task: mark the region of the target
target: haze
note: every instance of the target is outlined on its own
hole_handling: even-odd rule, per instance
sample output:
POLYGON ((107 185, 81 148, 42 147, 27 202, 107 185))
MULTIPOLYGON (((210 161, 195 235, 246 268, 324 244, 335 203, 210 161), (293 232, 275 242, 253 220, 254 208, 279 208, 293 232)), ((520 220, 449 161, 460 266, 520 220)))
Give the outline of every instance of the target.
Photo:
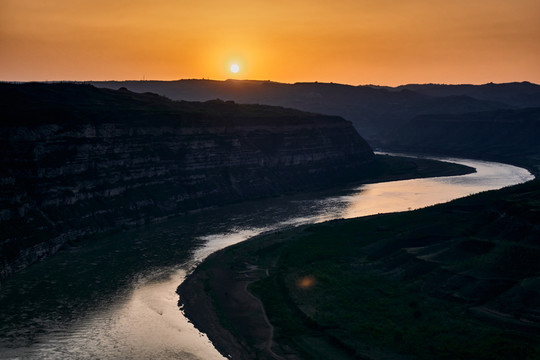
POLYGON ((474 83, 524 81, 540 82, 540 2, 536 0, 455 0, 413 0, 401 1, 379 0, 286 0, 239 0, 230 2, 213 0, 189 1, 167 0, 1 0, 0 5, 0 80, 6 81, 163 79, 198 78, 223 79, 227 78, 266 79, 285 82, 318 81, 364 84, 396 85, 407 83, 474 83), (235 74, 229 71, 232 63, 238 64, 241 70, 235 74))

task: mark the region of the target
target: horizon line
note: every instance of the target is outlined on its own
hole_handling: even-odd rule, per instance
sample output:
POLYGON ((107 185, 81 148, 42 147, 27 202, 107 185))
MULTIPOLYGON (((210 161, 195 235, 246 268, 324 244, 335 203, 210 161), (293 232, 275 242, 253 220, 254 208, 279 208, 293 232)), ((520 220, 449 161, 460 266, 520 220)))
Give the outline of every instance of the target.
POLYGON ((540 86, 540 85, 529 80, 502 82, 470 83, 440 83, 428 82, 424 83, 416 82, 397 85, 363 84, 356 84, 358 85, 337 82, 317 81, 307 81, 285 82, 269 80, 247 79, 237 79, 231 78, 220 80, 222 79, 216 79, 206 78, 185 78, 168 80, 154 79, 143 79, 137 80, 133 79, 117 80, 38 80, 18 81, 20 80, 0 80, 0 83, 20 84, 29 83, 47 83, 51 84, 60 83, 69 83, 86 84, 91 83, 120 82, 169 82, 192 81, 230 82, 272 83, 288 85, 303 84, 313 84, 336 85, 356 87, 368 86, 371 87, 396 88, 405 86, 416 85, 428 85, 451 86, 468 86, 498 85, 509 84, 530 84, 540 86))

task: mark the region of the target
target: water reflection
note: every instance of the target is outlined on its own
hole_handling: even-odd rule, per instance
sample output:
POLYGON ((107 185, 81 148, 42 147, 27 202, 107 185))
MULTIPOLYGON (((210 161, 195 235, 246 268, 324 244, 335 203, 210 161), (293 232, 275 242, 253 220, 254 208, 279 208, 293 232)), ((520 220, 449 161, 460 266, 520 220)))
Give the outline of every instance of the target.
POLYGON ((56 335, 48 336, 32 351, 28 353, 29 358, 54 359, 68 358, 77 359, 93 358, 106 359, 222 359, 205 335, 198 333, 184 317, 179 315, 177 304, 178 298, 175 293, 176 286, 185 276, 185 270, 179 270, 166 280, 140 282, 126 299, 115 306, 111 304, 104 304, 105 309, 73 326, 69 332, 61 332, 56 335))
POLYGON ((527 170, 509 165, 482 161, 457 159, 437 158, 436 159, 454 162, 476 168, 476 173, 460 176, 407 180, 363 185, 357 188, 358 193, 345 196, 343 200, 347 205, 343 213, 343 218, 352 218, 374 214, 412 210, 417 209, 484 191, 498 189, 507 186, 528 181, 534 178, 527 170))
POLYGON ((533 179, 526 170, 503 164, 458 159, 454 161, 477 168, 477 173, 465 176, 401 181, 364 185, 356 188, 247 203, 192 215, 163 224, 144 227, 136 231, 112 236, 63 251, 47 261, 36 265, 18 274, 5 283, 0 292, 0 358, 51 359, 157 359, 223 359, 204 335, 199 333, 178 311, 176 289, 190 270, 211 253, 224 247, 244 240, 262 232, 288 226, 419 208, 486 190, 494 189, 533 179))

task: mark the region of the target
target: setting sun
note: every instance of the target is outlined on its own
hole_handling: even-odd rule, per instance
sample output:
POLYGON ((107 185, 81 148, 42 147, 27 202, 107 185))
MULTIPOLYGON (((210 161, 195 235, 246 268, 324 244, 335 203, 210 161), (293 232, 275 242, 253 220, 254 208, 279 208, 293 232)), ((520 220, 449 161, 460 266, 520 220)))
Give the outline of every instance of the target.
POLYGON ((540 82, 540 34, 538 30, 539 0, 510 1, 502 0, 455 1, 423 0, 399 2, 343 0, 338 7, 333 1, 257 2, 242 0, 236 3, 233 12, 228 3, 210 0, 203 6, 196 2, 135 0, 127 8, 124 2, 106 1, 39 0, 0 1, 0 81, 68 80, 100 80, 205 78, 224 79, 233 75, 248 79, 268 79, 281 82, 315 81, 357 84, 399 85, 413 82, 470 83, 517 81, 540 82), (79 21, 82 13, 85 21, 79 21))
POLYGON ((230 71, 235 74, 239 72, 240 68, 238 64, 232 64, 230 67, 230 71))
POLYGON ((341 359, 366 358, 540 360, 540 0, 295 0, 291 1, 217 0, 0 0, 0 305, 0 359, 179 359, 205 360, 314 358, 341 359))

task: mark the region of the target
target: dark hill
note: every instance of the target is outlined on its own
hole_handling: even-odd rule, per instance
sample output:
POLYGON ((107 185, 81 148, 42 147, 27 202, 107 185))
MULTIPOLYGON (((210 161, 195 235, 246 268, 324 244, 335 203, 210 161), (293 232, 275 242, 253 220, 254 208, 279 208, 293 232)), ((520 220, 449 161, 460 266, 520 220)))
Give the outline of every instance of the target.
POLYGON ((210 126, 263 125, 275 125, 278 121, 282 126, 289 123, 294 125, 316 123, 323 119, 327 122, 344 122, 336 116, 324 116, 276 106, 246 105, 241 106, 232 101, 210 100, 204 102, 172 101, 168 98, 151 93, 136 93, 124 88, 118 90, 99 89, 91 85, 68 83, 27 83, 18 85, 0 84, 0 105, 5 116, 1 122, 5 125, 42 125, 48 123, 68 123, 72 124, 113 122, 144 125, 148 123, 177 127, 195 126, 200 127, 210 126))
POLYGON ((408 89, 426 95, 443 97, 450 96, 467 96, 482 100, 494 101, 501 102, 513 107, 540 107, 540 86, 528 82, 496 84, 492 83, 480 85, 453 85, 431 84, 413 84, 396 87, 396 90, 408 89))
POLYGON ((182 80, 178 81, 135 81, 94 83, 98 86, 117 88, 123 86, 138 92, 151 91, 176 99, 203 100, 218 98, 246 103, 260 103, 284 106, 320 113, 339 115, 351 121, 372 147, 405 151, 420 151, 512 161, 518 159, 523 164, 533 168, 538 162, 538 143, 539 131, 534 108, 540 108, 540 86, 529 82, 498 84, 470 85, 405 85, 394 88, 375 86, 352 86, 329 83, 305 83, 287 84, 264 81, 239 81, 182 80))
POLYGON ((1 146, 0 169, 0 275, 5 276, 55 252, 67 242, 128 226, 157 221, 193 210, 244 200, 327 187, 373 175, 370 169, 375 155, 349 122, 335 116, 325 116, 277 107, 257 105, 239 105, 231 101, 177 102, 151 93, 139 94, 123 89, 117 90, 99 89, 90 85, 29 83, 16 85, 0 83, 0 136, 1 146))
POLYGON ((484 111, 512 107, 507 104, 499 101, 479 99, 463 94, 459 94, 443 97, 425 94, 407 89, 397 89, 368 86, 353 86, 329 83, 304 83, 288 84, 265 81, 244 81, 230 80, 224 81, 202 80, 182 80, 178 81, 136 81, 114 82, 93 82, 97 86, 117 89, 124 86, 133 91, 142 92, 150 91, 178 100, 192 100, 203 101, 217 98, 244 103, 253 103, 285 106, 307 111, 341 116, 352 122, 357 129, 372 145, 381 140, 380 136, 387 129, 394 128, 406 120, 422 114, 437 113, 458 113, 484 111))
POLYGON ((479 158, 486 158, 512 162, 519 162, 540 165, 540 108, 526 108, 459 114, 444 114, 419 116, 407 121, 386 135, 388 141, 386 145, 396 149, 404 149, 411 151, 473 156, 479 158))

